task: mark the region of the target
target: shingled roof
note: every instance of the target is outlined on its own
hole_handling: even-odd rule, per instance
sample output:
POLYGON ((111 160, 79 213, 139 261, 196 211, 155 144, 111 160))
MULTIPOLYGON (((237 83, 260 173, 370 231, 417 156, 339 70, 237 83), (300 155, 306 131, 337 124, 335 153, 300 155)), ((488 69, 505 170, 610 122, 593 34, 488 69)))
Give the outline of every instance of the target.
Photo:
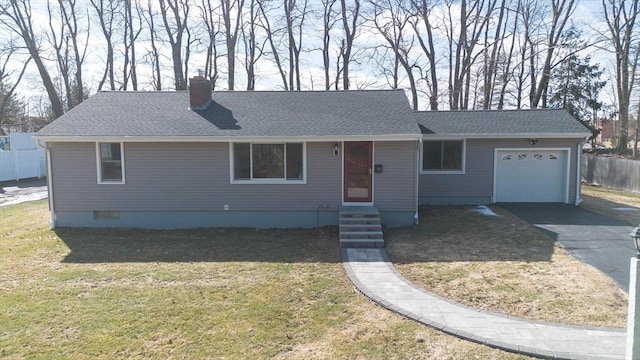
POLYGON ((272 137, 378 135, 404 135, 419 136, 419 130, 412 117, 413 113, 403 90, 375 90, 371 91, 282 91, 212 92, 213 103, 206 110, 196 111, 189 109, 189 93, 184 91, 170 92, 99 92, 38 132, 35 136, 53 139, 57 137, 86 137, 119 136, 135 137, 178 136, 272 137))
POLYGON ((232 91, 212 92, 213 103, 205 110, 189 110, 189 93, 185 91, 157 92, 99 92, 36 133, 37 138, 48 140, 63 139, 86 139, 106 137, 154 138, 159 137, 183 138, 187 140, 193 137, 303 137, 398 136, 417 139, 421 134, 426 137, 584 137, 590 134, 587 128, 562 109, 508 110, 412 111, 403 90, 351 90, 345 91, 232 91))
POLYGON ((530 110, 471 110, 449 111, 427 111, 415 112, 414 115, 422 133, 426 137, 450 136, 469 137, 516 137, 520 136, 527 137, 533 136, 574 137, 583 137, 591 134, 587 128, 563 109, 532 109, 530 110))

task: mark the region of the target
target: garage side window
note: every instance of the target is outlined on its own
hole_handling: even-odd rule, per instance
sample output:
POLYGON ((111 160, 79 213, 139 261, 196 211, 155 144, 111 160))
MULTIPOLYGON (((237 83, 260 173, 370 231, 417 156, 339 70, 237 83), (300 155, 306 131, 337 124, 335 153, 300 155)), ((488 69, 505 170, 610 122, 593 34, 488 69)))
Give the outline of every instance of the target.
POLYGON ((429 140, 423 141, 422 150, 422 171, 429 173, 464 173, 465 151, 465 140, 429 140))
POLYGON ((97 143, 98 177, 98 183, 111 183, 120 184, 124 183, 124 158, 123 143, 97 143))

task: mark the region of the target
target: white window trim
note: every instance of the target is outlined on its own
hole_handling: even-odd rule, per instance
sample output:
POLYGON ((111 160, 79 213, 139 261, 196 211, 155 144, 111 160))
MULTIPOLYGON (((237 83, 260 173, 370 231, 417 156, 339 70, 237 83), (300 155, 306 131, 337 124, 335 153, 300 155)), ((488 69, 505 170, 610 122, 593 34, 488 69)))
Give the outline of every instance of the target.
MULTIPOLYGON (((307 143, 300 141, 258 141, 254 142, 240 141, 235 142, 229 142, 229 178, 231 184, 307 184, 307 143), (252 155, 252 144, 275 144, 298 143, 302 143, 303 178, 302 180, 286 179, 287 178, 279 179, 260 179, 238 180, 234 179, 234 143, 248 143, 250 146, 250 165, 251 176, 253 176, 252 155)), ((285 169, 286 167, 286 152, 285 154, 285 169)))
POLYGON ((96 154, 97 180, 97 184, 116 184, 118 185, 125 184, 125 161, 124 142, 110 142, 104 141, 106 142, 95 142, 96 154), (122 179, 119 181, 109 180, 105 180, 107 181, 102 180, 102 171, 100 151, 100 143, 120 143, 121 163, 122 179))
POLYGON ((460 175, 465 174, 466 170, 466 138, 430 138, 428 139, 422 139, 419 146, 420 148, 419 171, 420 174, 440 174, 438 175, 455 174, 460 175), (462 149, 461 170, 423 170, 423 158, 424 152, 423 143, 426 141, 462 141, 462 149))

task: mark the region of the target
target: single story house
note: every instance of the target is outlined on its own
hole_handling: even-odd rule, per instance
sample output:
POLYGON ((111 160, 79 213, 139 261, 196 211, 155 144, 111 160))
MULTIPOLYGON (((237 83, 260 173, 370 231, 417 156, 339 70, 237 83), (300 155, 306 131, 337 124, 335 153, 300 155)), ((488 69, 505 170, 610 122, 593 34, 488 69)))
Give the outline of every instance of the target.
POLYGON ((399 226, 415 223, 419 204, 486 204, 500 202, 580 203, 579 165, 581 144, 591 132, 563 110, 445 111, 412 111, 403 90, 343 91, 290 91, 212 92, 208 80, 192 78, 189 92, 99 92, 38 132, 35 138, 46 148, 52 227, 110 227, 178 228, 195 227, 311 227, 338 223, 338 210, 350 206, 376 207, 383 225, 399 226))

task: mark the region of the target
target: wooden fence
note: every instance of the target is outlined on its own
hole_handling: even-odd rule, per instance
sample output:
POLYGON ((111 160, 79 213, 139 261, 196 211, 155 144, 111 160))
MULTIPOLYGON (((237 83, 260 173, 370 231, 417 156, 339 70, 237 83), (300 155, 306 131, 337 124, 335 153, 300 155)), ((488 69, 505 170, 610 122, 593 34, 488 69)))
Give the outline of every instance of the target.
POLYGON ((598 185, 618 189, 636 192, 640 192, 640 160, 635 160, 609 157, 605 157, 587 154, 582 154, 581 175, 583 181, 589 184, 598 185))

